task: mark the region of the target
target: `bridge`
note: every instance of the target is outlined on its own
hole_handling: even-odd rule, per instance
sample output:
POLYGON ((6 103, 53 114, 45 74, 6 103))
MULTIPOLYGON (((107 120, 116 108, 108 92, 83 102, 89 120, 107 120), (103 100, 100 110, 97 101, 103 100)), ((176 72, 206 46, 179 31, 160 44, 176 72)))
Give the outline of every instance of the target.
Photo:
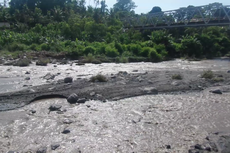
POLYGON ((228 24, 230 28, 230 5, 225 6, 220 3, 213 3, 208 5, 202 6, 196 6, 198 7, 191 6, 184 8, 180 8, 180 9, 162 12, 145 14, 132 16, 127 18, 123 20, 124 28, 133 28, 138 30, 151 29, 175 28, 184 27, 192 27, 213 26, 228 26, 228 24))

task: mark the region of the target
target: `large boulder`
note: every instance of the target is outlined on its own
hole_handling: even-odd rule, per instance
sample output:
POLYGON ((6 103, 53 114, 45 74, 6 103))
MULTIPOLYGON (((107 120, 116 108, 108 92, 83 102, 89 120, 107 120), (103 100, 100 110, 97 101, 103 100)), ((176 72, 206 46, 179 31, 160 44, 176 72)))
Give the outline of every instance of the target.
POLYGON ((79 98, 77 94, 74 93, 70 95, 67 99, 68 102, 72 104, 77 103, 79 98))
POLYGON ((67 77, 64 79, 64 83, 72 83, 73 82, 73 78, 71 77, 67 77))

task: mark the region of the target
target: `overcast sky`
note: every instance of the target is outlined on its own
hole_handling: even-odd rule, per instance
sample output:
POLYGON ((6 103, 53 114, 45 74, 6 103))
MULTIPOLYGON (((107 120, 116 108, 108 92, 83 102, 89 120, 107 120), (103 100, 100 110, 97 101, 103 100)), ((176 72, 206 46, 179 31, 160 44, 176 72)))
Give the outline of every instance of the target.
MULTIPOLYGON (((135 12, 139 14, 142 13, 146 13, 150 11, 151 11, 152 7, 156 6, 160 6, 162 9, 164 11, 177 9, 181 7, 186 7, 189 5, 199 6, 202 5, 208 5, 206 4, 217 2, 216 0, 133 0, 137 6, 137 7, 135 10, 135 12)), ((110 7, 112 7, 116 2, 116 0, 106 0, 106 4, 110 7)), ((223 4, 224 5, 230 5, 230 0, 219 0, 218 2, 223 4)), ((93 0, 86 0, 89 5, 89 3, 93 4, 93 0)))

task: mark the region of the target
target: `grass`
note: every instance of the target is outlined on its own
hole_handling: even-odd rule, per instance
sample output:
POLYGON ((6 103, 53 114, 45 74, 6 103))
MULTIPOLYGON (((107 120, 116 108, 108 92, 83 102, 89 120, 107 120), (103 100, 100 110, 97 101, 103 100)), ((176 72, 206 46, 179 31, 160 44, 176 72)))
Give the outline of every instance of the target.
POLYGON ((103 75, 99 74, 95 76, 92 76, 90 79, 91 82, 107 82, 107 78, 103 75))
POLYGON ((172 77, 172 79, 177 80, 182 80, 184 78, 179 74, 174 74, 172 77))
POLYGON ((216 77, 212 79, 212 81, 217 82, 223 82, 224 80, 224 79, 220 77, 216 77))
POLYGON ((210 70, 206 71, 204 71, 201 76, 201 78, 210 79, 212 79, 214 76, 213 72, 210 70))

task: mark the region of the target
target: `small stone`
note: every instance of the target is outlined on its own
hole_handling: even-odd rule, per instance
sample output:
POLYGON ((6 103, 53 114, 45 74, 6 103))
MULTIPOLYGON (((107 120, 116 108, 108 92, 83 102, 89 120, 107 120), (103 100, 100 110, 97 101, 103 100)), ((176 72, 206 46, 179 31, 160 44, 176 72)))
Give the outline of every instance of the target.
POLYGON ((75 103, 77 103, 78 99, 79 99, 77 94, 74 93, 70 95, 67 99, 68 102, 72 104, 75 103))
POLYGON ((70 130, 66 129, 61 133, 66 134, 70 133, 70 130))
POLYGON ((196 144, 194 147, 195 149, 202 150, 203 149, 201 145, 200 144, 196 144))
POLYGON ((84 103, 88 100, 85 98, 80 98, 82 99, 78 99, 77 103, 84 103))
POLYGON ((73 78, 71 77, 67 77, 64 79, 64 83, 72 83, 73 82, 73 78))
POLYGON ((226 73, 230 73, 230 69, 229 71, 226 73))
POLYGON ((167 150, 168 149, 171 149, 171 146, 170 145, 166 145, 167 150))
POLYGON ((25 75, 26 74, 30 74, 30 72, 26 71, 25 75))
POLYGON ((54 67, 57 67, 57 65, 54 65, 54 67))
POLYGON ((149 88, 144 88, 143 91, 144 93, 149 94, 158 94, 158 90, 154 87, 147 87, 149 88))
POLYGON ((50 80, 54 79, 55 77, 55 75, 50 74, 52 73, 47 73, 43 78, 43 79, 50 80))
POLYGON ((54 150, 55 150, 59 147, 61 146, 58 144, 54 144, 56 145, 51 145, 51 149, 54 150))
POLYGON ((134 70, 131 72, 138 72, 138 70, 134 70))
POLYGON ((49 109, 51 111, 56 111, 61 110, 59 109, 63 106, 54 104, 50 106, 49 109))
POLYGON ((37 113, 36 112, 36 110, 31 110, 30 112, 33 114, 37 113))
POLYGON ((25 80, 30 80, 30 77, 26 77, 25 80))
POLYGON ((212 93, 217 94, 222 94, 222 91, 218 89, 219 90, 215 90, 211 91, 212 93))
POLYGON ((97 94, 95 92, 91 92, 90 95, 91 96, 95 96, 97 94))
POLYGON ((39 148, 36 153, 46 153, 47 151, 47 147, 41 147, 43 148, 39 148))
POLYGON ((64 119, 63 122, 65 124, 69 124, 73 123, 73 121, 69 119, 64 119))

